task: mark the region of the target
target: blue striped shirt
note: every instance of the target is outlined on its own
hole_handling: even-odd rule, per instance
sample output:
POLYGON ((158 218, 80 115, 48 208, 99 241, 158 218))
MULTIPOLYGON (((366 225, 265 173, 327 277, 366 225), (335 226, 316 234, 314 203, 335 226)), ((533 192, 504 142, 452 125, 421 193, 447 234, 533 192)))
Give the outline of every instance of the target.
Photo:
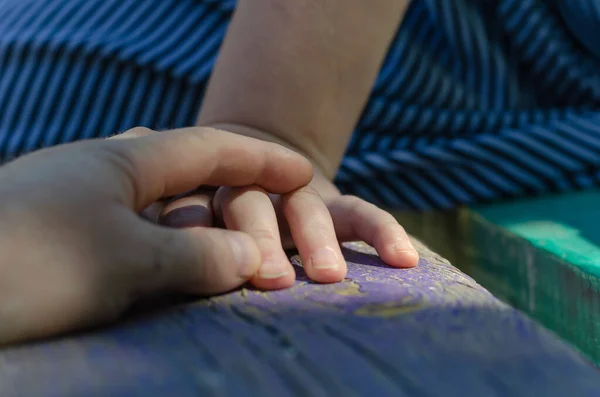
MULTIPOLYGON (((344 192, 355 194, 380 205, 414 209, 445 208, 502 198, 593 187, 600 183, 600 0, 414 0, 397 32, 346 153, 335 182, 344 192)), ((0 156, 3 161, 45 146, 82 139, 106 136, 137 126, 166 129, 193 125, 221 42, 235 6, 235 1, 199 0, 0 0, 0 156)))

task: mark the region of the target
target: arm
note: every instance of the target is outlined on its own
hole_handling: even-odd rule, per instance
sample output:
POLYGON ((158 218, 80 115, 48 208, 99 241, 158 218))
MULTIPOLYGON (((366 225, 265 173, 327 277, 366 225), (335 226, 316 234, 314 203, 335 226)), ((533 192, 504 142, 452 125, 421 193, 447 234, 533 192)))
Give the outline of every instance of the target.
POLYGON ((211 226, 212 222, 201 220, 192 215, 192 207, 201 207, 215 213, 226 228, 245 232, 255 238, 263 258, 263 265, 251 281, 257 288, 278 289, 294 285, 295 271, 283 249, 295 246, 305 264, 307 275, 314 281, 328 283, 342 280, 348 270, 338 242, 362 240, 373 246, 387 264, 397 267, 409 267, 417 265, 418 255, 404 230, 390 214, 357 197, 342 196, 331 181, 336 173, 351 134, 363 108, 388 46, 405 10, 407 0, 293 0, 240 0, 219 55, 198 120, 199 124, 282 144, 303 154, 313 162, 315 173, 310 185, 278 197, 269 196, 251 186, 233 191, 222 187, 213 198, 210 194, 198 193, 169 202, 162 211, 161 222, 168 225, 171 218, 177 218, 176 227, 211 226))
POLYGON ((210 125, 249 136, 281 143, 306 155, 330 180, 334 177, 352 132, 364 106, 388 46, 399 24, 407 5, 408 0, 338 0, 318 1, 240 0, 219 55, 198 120, 199 125, 210 125))

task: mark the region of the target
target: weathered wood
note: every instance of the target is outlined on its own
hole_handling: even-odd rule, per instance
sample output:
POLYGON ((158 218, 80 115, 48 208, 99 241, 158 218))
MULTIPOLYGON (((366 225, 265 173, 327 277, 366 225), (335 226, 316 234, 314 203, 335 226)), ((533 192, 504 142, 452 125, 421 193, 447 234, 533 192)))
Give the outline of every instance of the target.
POLYGON ((499 301, 479 285, 438 256, 418 244, 423 259, 416 269, 394 269, 384 266, 367 246, 354 244, 344 251, 350 268, 348 279, 339 284, 321 285, 310 283, 301 273, 297 285, 289 290, 265 293, 247 289, 181 306, 92 333, 0 351, 0 395, 4 397, 23 396, 202 396, 206 395, 307 396, 337 395, 410 396, 594 396, 600 394, 600 374, 576 352, 520 313, 499 301))
POLYGON ((398 213, 397 217, 404 223, 407 230, 423 239, 444 256, 451 258, 458 267, 473 277, 496 296, 525 312, 544 325, 575 345, 595 363, 600 366, 600 259, 600 191, 585 191, 580 192, 509 201, 444 213, 438 212, 415 214, 398 213))

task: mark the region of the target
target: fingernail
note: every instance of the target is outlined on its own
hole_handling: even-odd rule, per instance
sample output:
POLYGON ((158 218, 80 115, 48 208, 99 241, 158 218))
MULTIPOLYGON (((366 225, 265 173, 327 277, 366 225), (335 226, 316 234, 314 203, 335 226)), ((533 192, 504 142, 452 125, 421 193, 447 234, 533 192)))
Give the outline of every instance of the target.
POLYGON ((310 264, 312 268, 321 270, 328 269, 335 269, 340 266, 339 259, 334 249, 328 247, 324 247, 319 250, 312 255, 310 259, 310 264))
POLYGON ((228 241, 239 270, 239 275, 245 278, 249 278, 253 276, 257 268, 255 261, 257 256, 252 252, 259 249, 252 246, 254 242, 251 237, 247 237, 239 233, 228 233, 228 241))
POLYGON ((176 228, 180 228, 204 226, 210 226, 212 222, 212 213, 206 207, 198 205, 194 205, 192 206, 180 207, 162 216, 159 221, 160 224, 166 226, 176 228))
POLYGON ((287 263, 278 260, 274 258, 267 258, 263 263, 261 268, 258 273, 258 277, 265 279, 276 279, 285 276, 289 271, 287 263))
POLYGON ((417 252, 409 241, 405 239, 402 239, 397 241, 396 242, 393 246, 394 251, 398 252, 399 253, 411 251, 412 252, 417 252))
POLYGON ((418 258, 418 253, 416 250, 408 240, 398 240, 393 246, 393 248, 396 254, 401 256, 410 257, 410 259, 417 258, 418 258))

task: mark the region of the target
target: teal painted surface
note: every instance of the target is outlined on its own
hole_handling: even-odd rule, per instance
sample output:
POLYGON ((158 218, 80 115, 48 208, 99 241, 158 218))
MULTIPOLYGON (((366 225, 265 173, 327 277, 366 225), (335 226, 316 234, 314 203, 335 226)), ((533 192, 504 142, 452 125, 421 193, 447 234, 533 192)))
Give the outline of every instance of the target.
POLYGON ((600 365, 600 270, 600 191, 591 191, 508 202, 485 206, 463 211, 460 234, 464 253, 463 257, 471 275, 492 292, 527 313, 540 322, 577 346, 591 358, 596 364, 600 365))
POLYGON ((506 226, 512 232, 528 240, 535 246, 550 252, 576 267, 583 272, 596 277, 600 277, 600 247, 581 236, 581 233, 577 229, 557 223, 549 221, 535 221, 530 222, 510 224, 506 226))
POLYGON ((566 260, 573 261, 584 265, 595 274, 599 274, 600 252, 600 191, 595 190, 570 194, 550 196, 509 202, 478 207, 474 210, 488 220, 528 239, 533 243, 562 256, 567 255, 566 260))

